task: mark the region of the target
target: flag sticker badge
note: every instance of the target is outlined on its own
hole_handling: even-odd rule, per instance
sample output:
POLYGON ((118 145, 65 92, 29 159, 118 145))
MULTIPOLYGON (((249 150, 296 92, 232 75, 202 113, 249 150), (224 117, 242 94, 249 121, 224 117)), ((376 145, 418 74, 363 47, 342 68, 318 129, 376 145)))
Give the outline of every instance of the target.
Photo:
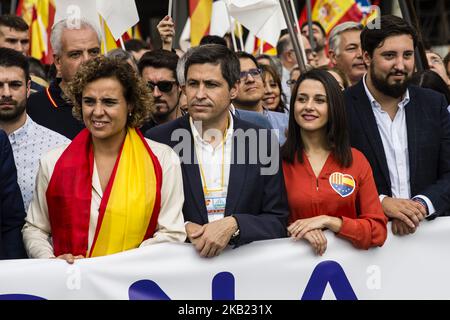
POLYGON ((333 190, 337 193, 343 198, 348 196, 352 194, 355 189, 356 184, 354 179, 351 175, 347 174, 343 174, 339 172, 335 172, 331 174, 329 178, 329 182, 333 190))

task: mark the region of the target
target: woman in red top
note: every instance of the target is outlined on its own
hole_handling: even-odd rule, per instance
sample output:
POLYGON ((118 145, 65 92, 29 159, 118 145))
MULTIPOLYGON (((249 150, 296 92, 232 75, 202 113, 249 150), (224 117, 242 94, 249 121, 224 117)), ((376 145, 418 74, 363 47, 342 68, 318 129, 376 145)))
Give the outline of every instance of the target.
POLYGON ((355 247, 366 249, 373 246, 382 246, 387 236, 387 219, 382 210, 370 165, 362 153, 351 148, 347 126, 344 99, 338 83, 327 71, 315 69, 301 75, 292 92, 288 138, 282 148, 283 168, 290 211, 290 224, 288 228, 289 234, 296 239, 306 239, 313 247, 316 253, 321 255, 325 252, 327 241, 323 229, 329 229, 339 236, 352 242, 355 247))

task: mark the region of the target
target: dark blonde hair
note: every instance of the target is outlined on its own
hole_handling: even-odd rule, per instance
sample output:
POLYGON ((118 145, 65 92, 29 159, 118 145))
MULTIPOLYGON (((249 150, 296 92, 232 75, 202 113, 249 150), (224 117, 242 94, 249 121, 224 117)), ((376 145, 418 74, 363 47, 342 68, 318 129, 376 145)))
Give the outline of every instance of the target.
POLYGON ((145 121, 149 119, 154 108, 153 97, 146 85, 127 62, 120 59, 99 56, 83 64, 69 84, 68 90, 68 94, 74 105, 72 112, 75 118, 82 121, 82 95, 83 91, 88 84, 96 80, 104 78, 113 78, 118 80, 122 85, 124 96, 128 104, 133 107, 131 114, 127 119, 127 126, 132 128, 141 126, 145 121))

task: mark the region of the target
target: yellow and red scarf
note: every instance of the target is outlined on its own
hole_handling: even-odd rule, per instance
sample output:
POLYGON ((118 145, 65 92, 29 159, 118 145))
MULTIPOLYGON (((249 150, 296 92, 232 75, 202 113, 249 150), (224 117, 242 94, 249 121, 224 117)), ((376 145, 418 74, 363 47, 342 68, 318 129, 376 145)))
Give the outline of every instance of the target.
POLYGON ((88 238, 92 193, 92 178, 94 163, 94 156, 91 135, 87 128, 81 131, 63 153, 56 164, 46 192, 46 196, 51 227, 54 252, 56 256, 67 253, 89 257, 102 256, 120 252, 138 247, 145 240, 151 237, 155 230, 160 209, 161 199, 162 169, 158 160, 149 147, 139 130, 129 128, 100 205, 96 231, 90 251, 88 252, 88 238))

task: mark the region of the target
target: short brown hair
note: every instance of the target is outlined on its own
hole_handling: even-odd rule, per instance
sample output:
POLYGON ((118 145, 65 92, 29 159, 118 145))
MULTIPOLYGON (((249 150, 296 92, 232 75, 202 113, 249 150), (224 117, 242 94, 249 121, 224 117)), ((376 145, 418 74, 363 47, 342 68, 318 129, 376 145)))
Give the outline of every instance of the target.
POLYGON ((28 25, 22 17, 8 14, 3 14, 5 15, 0 15, 0 26, 5 26, 13 29, 19 31, 26 31, 30 30, 28 25))
POLYGON ((72 112, 75 118, 82 120, 82 112, 81 108, 82 102, 82 93, 87 84, 99 79, 106 78, 115 78, 120 82, 123 88, 125 98, 128 103, 133 106, 132 115, 127 118, 127 126, 132 128, 141 126, 150 116, 154 108, 153 98, 152 94, 145 84, 127 62, 120 59, 99 56, 83 64, 76 74, 74 78, 69 84, 69 90, 68 94, 74 105, 72 112))
POLYGON ((392 15, 384 15, 380 17, 380 24, 381 28, 371 28, 370 26, 366 25, 360 35, 361 43, 361 47, 363 52, 367 51, 371 58, 375 49, 383 45, 386 38, 393 36, 404 35, 409 35, 412 37, 414 48, 415 48, 418 41, 418 37, 415 28, 410 25, 403 19, 399 17, 392 15))

